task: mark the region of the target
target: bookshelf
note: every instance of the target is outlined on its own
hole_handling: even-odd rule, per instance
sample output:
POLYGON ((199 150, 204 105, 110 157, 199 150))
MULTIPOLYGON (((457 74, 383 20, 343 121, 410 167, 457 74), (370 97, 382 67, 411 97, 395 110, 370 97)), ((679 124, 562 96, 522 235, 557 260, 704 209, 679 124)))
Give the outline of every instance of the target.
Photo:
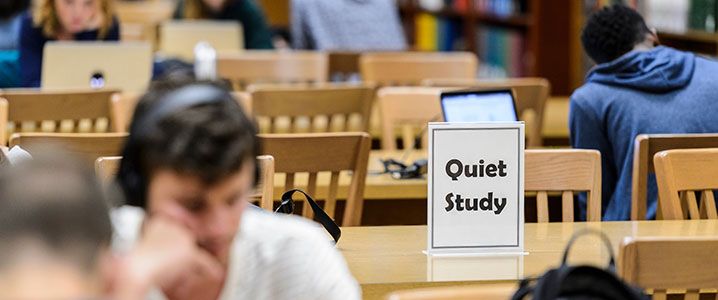
POLYGON ((498 72, 481 73, 482 77, 527 76, 539 76, 548 78, 552 85, 552 93, 558 95, 567 95, 580 84, 577 80, 581 62, 580 49, 576 27, 581 16, 581 2, 573 0, 553 0, 549 3, 541 0, 460 0, 438 1, 443 4, 437 9, 427 8, 424 0, 399 0, 397 3, 408 40, 415 50, 426 51, 469 51, 477 54, 484 69, 503 68, 498 72), (485 6, 487 2, 500 3, 512 3, 515 8, 509 12, 505 9, 498 14, 485 6), (438 40, 434 46, 426 42, 427 35, 424 31, 431 30, 432 26, 438 33, 428 34, 428 39, 434 38, 438 40), (449 36, 455 41, 440 40, 449 36), (447 27, 455 33, 446 33, 447 27))

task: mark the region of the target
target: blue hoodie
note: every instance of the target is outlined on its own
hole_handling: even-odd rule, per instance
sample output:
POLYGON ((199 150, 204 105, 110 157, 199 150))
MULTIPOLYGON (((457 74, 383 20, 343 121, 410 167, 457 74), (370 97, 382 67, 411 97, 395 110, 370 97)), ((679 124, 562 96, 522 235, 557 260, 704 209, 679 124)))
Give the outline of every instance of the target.
MULTIPOLYGON (((569 122, 571 143, 574 148, 597 149, 602 153, 602 211, 604 220, 626 220, 630 219, 633 146, 634 138, 640 134, 669 133, 718 133, 718 122, 715 118, 718 113, 718 62, 666 47, 657 47, 648 51, 632 51, 610 62, 598 65, 589 72, 585 84, 573 93, 570 100, 569 122)), ((655 176, 650 176, 648 183, 647 219, 655 219, 657 192, 655 176)), ((579 202, 585 219, 586 200, 585 195, 580 195, 579 202)))

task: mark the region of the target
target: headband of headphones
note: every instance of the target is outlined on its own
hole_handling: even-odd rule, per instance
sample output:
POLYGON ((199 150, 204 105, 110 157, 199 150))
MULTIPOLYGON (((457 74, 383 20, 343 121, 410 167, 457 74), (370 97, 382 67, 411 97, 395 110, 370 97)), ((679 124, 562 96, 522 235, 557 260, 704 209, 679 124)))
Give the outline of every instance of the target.
POLYGON ((146 111, 133 122, 130 129, 130 134, 123 150, 121 163, 118 172, 117 179, 125 194, 127 204, 144 208, 146 204, 147 180, 142 174, 141 165, 141 155, 140 144, 143 138, 153 132, 162 120, 176 112, 192 107, 205 104, 218 103, 232 99, 228 91, 210 84, 192 84, 168 93, 155 102, 150 104, 146 111))

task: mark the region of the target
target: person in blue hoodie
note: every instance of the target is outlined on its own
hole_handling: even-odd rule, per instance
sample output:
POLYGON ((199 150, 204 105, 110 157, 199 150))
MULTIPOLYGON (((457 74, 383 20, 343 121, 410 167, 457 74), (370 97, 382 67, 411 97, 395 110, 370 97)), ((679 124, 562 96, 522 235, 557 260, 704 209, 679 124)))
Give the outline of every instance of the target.
MULTIPOLYGON (((581 35, 581 39, 584 50, 597 64, 588 74, 583 85, 571 94, 569 116, 570 138, 573 148, 598 149, 602 157, 602 206, 603 220, 629 220, 631 211, 631 188, 634 138, 640 134, 667 133, 703 133, 718 132, 718 122, 714 119, 718 112, 718 62, 667 47, 657 45, 658 39, 654 31, 648 28, 642 17, 635 11, 625 6, 613 5, 596 12, 589 17, 581 35)), ((655 219, 657 206, 657 189, 654 175, 648 181, 647 219, 655 219)), ((585 215, 586 198, 584 194, 579 199, 581 210, 585 215)))

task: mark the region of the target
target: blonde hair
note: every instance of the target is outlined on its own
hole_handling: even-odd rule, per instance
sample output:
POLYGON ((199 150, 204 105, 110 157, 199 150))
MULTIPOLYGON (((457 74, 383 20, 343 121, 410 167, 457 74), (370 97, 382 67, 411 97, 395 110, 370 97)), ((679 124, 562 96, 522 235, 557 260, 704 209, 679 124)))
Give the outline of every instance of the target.
MULTIPOLYGON (((41 28, 44 35, 48 37, 57 37, 61 28, 60 21, 55 8, 55 0, 39 0, 39 1, 33 11, 33 17, 34 25, 41 28)), ((99 12, 102 16, 102 22, 98 30, 98 39, 102 39, 106 37, 113 23, 114 12, 112 2, 112 0, 96 0, 100 2, 100 10, 99 12)))

